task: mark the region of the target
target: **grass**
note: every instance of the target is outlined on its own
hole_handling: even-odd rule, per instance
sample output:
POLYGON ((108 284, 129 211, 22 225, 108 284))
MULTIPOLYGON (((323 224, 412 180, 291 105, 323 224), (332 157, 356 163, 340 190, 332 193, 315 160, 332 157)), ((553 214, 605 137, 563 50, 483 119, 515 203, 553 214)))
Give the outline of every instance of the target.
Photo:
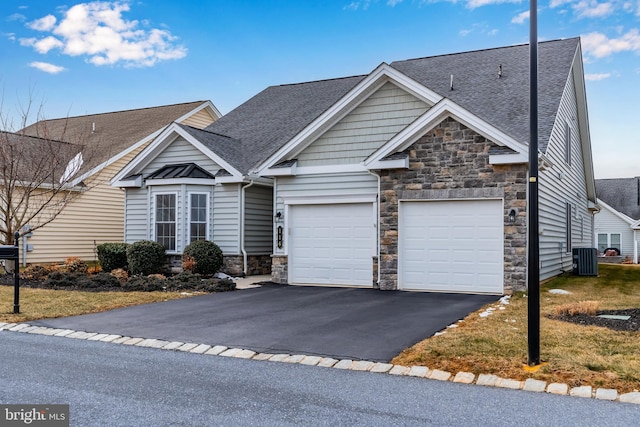
POLYGON ((622 332, 594 326, 582 326, 546 317, 566 309, 581 313, 593 310, 594 305, 600 310, 640 308, 640 265, 599 265, 599 277, 564 275, 541 285, 541 358, 546 363, 539 371, 532 373, 522 369, 527 361, 527 294, 519 293, 513 295, 504 310, 497 309, 488 317, 479 317, 480 311, 470 314, 455 328, 447 329, 446 333, 425 340, 406 350, 394 359, 393 363, 405 365, 422 365, 455 373, 462 371, 497 375, 501 377, 522 380, 533 378, 551 382, 567 383, 570 387, 589 385, 595 388, 613 388, 623 393, 640 389, 640 332, 622 332), (569 295, 548 293, 549 289, 563 289, 569 291, 569 295))
POLYGON ((100 312, 122 307, 171 300, 186 297, 176 292, 90 292, 20 288, 20 314, 13 314, 14 290, 13 286, 0 286, 0 322, 13 323, 27 322, 36 319, 53 318, 100 312))

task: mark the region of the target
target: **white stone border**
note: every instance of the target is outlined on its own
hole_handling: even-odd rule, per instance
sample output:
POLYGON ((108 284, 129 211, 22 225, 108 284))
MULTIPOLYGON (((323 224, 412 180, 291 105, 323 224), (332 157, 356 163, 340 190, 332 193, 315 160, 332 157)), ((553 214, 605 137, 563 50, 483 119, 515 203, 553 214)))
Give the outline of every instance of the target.
POLYGON ((582 386, 570 388, 567 384, 559 383, 548 384, 544 381, 532 379, 521 381, 503 378, 490 374, 481 374, 477 376, 469 372, 459 372, 454 375, 448 372, 436 369, 432 370, 424 366, 405 366, 367 361, 346 359, 340 360, 325 357, 301 355, 258 353, 251 350, 193 343, 173 342, 156 339, 148 339, 137 337, 125 337, 118 335, 33 326, 26 323, 0 323, 0 331, 4 330, 14 332, 63 337, 93 341, 186 352, 198 354, 276 362, 280 362, 347 370, 389 374, 390 375, 407 376, 459 383, 498 387, 533 392, 544 392, 554 394, 636 404, 640 404, 640 390, 620 395, 617 390, 600 388, 593 390, 591 386, 582 386))

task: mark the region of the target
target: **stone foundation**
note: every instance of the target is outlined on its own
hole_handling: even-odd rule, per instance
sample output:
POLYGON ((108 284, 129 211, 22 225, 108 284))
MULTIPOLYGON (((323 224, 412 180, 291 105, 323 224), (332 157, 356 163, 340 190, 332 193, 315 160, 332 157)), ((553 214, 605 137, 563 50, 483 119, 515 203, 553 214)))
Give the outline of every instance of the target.
MULTIPOLYGON (((266 275, 271 273, 271 259, 270 255, 247 255, 247 276, 258 275, 266 275)), ((222 272, 231 276, 238 277, 244 276, 244 259, 242 255, 225 255, 223 266, 221 270, 222 272)))
POLYGON ((380 170, 380 224, 379 228, 380 248, 380 266, 379 289, 384 290, 393 290, 398 288, 398 208, 399 200, 473 199, 491 198, 504 200, 504 293, 526 289, 526 216, 527 168, 526 164, 504 165, 489 165, 490 150, 498 146, 452 118, 447 118, 403 152, 409 156, 409 169, 380 170), (515 223, 508 223, 507 219, 511 208, 517 212, 515 223))
POLYGON ((373 277, 372 284, 374 289, 379 289, 378 276, 378 268, 379 266, 378 261, 378 257, 373 255, 372 260, 372 269, 373 277))
POLYGON ((286 255, 282 255, 273 254, 271 257, 271 280, 276 283, 284 284, 288 284, 288 258, 286 255))

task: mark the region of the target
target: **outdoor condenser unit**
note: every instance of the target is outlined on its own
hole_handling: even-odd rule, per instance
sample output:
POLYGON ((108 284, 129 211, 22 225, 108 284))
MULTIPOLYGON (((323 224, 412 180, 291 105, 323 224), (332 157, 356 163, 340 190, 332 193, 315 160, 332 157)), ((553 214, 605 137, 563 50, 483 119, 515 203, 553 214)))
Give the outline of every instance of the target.
POLYGON ((573 248, 573 273, 580 276, 598 276, 598 271, 597 248, 573 248))

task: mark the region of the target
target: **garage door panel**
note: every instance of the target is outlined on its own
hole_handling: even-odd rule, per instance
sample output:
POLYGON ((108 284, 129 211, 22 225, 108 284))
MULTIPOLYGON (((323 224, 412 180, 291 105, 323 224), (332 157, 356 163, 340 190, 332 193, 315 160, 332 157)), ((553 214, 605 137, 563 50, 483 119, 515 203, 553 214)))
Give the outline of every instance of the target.
POLYGON ((442 201, 413 201, 401 202, 400 212, 399 249, 399 288, 406 289, 458 292, 474 292, 503 293, 503 245, 502 200, 444 200, 442 201))
POLYGON ((364 286, 372 286, 372 256, 375 245, 375 230, 373 226, 373 207, 371 203, 355 203, 351 204, 303 205, 294 205, 290 207, 289 265, 289 279, 291 283, 330 284, 364 286), (311 252, 304 248, 313 248, 311 252))

